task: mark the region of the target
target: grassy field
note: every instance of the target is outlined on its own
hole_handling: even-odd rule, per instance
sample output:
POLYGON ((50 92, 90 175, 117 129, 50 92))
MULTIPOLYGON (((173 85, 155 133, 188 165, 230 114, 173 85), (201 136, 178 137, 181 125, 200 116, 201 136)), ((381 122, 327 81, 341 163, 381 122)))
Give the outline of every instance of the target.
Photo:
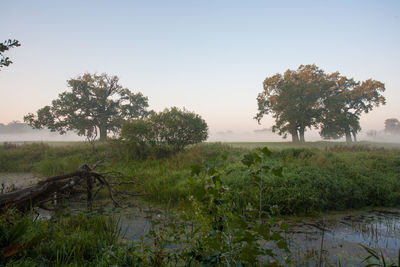
POLYGON ((400 143, 379 143, 375 142, 363 141, 352 144, 348 144, 345 142, 315 141, 317 142, 313 142, 299 143, 295 144, 291 142, 226 142, 224 143, 232 146, 233 147, 252 149, 259 147, 267 147, 274 150, 280 150, 290 148, 294 148, 327 149, 337 147, 362 147, 375 148, 396 149, 400 149, 400 143))
MULTIPOLYGON (((152 242, 142 243, 121 241, 118 222, 94 213, 76 214, 59 214, 52 221, 32 220, 31 215, 22 216, 14 213, 0 216, 0 230, 4 235, 0 236, 0 264, 8 266, 40 266, 45 261, 48 266, 183 266, 190 261, 193 266, 226 266, 214 262, 223 261, 232 265, 236 262, 251 263, 263 255, 266 262, 276 262, 278 267, 284 263, 274 257, 275 253, 260 245, 266 242, 274 243, 281 255, 291 258, 284 239, 276 229, 287 229, 272 218, 281 215, 303 216, 328 211, 336 211, 369 207, 391 207, 400 205, 400 150, 397 144, 359 143, 355 145, 333 142, 315 142, 298 145, 287 143, 206 143, 192 146, 176 154, 159 157, 154 155, 139 159, 127 146, 113 142, 93 145, 80 142, 67 144, 41 143, 22 144, 15 146, 0 146, 0 172, 32 172, 48 176, 74 171, 82 163, 93 163, 101 159, 107 159, 100 171, 119 171, 139 181, 142 185, 122 185, 115 189, 128 192, 140 192, 148 203, 171 207, 184 217, 175 222, 170 221, 149 234, 146 238, 152 242), (256 149, 266 147, 272 151, 256 149), (198 230, 192 223, 199 224, 198 230)), ((290 266, 297 266, 292 262, 290 266)))
POLYGON ((57 146, 40 143, 27 144, 11 149, 0 149, 0 172, 35 172, 42 175, 49 176, 73 171, 83 162, 92 163, 104 158, 108 158, 105 169, 119 171, 133 177, 143 183, 143 188, 132 188, 132 190, 141 190, 149 201, 164 203, 173 203, 184 206, 190 196, 197 194, 199 185, 191 175, 191 166, 200 165, 206 160, 219 154, 228 157, 224 163, 222 179, 235 193, 237 204, 242 207, 249 203, 255 203, 254 194, 255 186, 251 183, 248 171, 241 162, 245 154, 253 152, 256 147, 269 147, 273 153, 268 159, 271 166, 283 166, 283 177, 267 176, 269 189, 264 192, 264 207, 277 205, 284 214, 303 214, 331 210, 338 210, 371 206, 389 206, 400 205, 400 182, 398 170, 400 169, 400 151, 395 144, 361 143, 354 145, 332 142, 313 142, 300 145, 294 145, 290 143, 207 143, 190 147, 184 151, 174 155, 161 158, 136 159, 127 148, 115 146, 115 144, 99 144, 94 147, 83 142, 65 146, 57 146))

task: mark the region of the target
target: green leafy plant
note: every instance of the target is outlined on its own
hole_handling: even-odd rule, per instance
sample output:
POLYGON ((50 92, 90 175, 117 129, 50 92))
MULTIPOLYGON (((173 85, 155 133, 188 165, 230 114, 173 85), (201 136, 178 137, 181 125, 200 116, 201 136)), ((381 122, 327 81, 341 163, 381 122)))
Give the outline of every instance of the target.
POLYGON ((6 263, 11 259, 16 257, 20 257, 26 254, 35 247, 44 239, 44 235, 39 231, 35 231, 35 229, 31 229, 36 225, 40 229, 40 222, 35 223, 29 216, 23 216, 17 212, 13 210, 6 210, 4 214, 0 217, 0 263, 6 263))
POLYGON ((362 266, 367 267, 377 266, 382 267, 396 267, 400 266, 400 250, 399 248, 398 257, 398 262, 397 264, 393 262, 389 263, 383 254, 384 253, 380 250, 379 252, 376 250, 368 247, 361 244, 358 244, 368 253, 367 257, 363 259, 361 263, 367 264, 362 266), (373 263, 367 263, 371 260, 375 260, 375 262, 373 263))
POLYGON ((208 127, 205 121, 197 114, 190 112, 185 109, 181 110, 175 107, 163 111, 158 113, 152 112, 148 118, 133 120, 124 123, 121 132, 121 140, 124 145, 128 145, 131 154, 137 155, 138 158, 145 158, 151 155, 159 158, 167 155, 181 151, 187 146, 199 143, 206 140, 208 136, 208 127))
MULTIPOLYGON (((226 174, 223 167, 226 157, 222 156, 213 158, 205 162, 203 166, 193 166, 192 173, 199 178, 204 187, 205 191, 204 195, 199 199, 192 198, 194 210, 198 220, 202 226, 203 234, 201 241, 198 245, 192 252, 196 259, 204 265, 211 265, 220 264, 228 266, 238 266, 260 262, 273 266, 279 263, 273 248, 282 249, 289 252, 285 239, 279 233, 276 229, 286 230, 288 226, 278 223, 270 216, 263 221, 263 213, 261 209, 255 210, 249 205, 246 209, 241 212, 237 212, 238 208, 235 205, 231 191, 223 182, 221 177, 226 174), (270 246, 271 242, 275 246, 270 246)), ((260 167, 266 169, 267 164, 264 160, 269 150, 263 149, 264 156, 254 155, 246 155, 243 160, 249 168, 255 162, 263 163, 260 167)), ((255 176, 260 178, 260 168, 258 171, 252 172, 255 176)), ((262 191, 264 188, 260 180, 256 179, 262 191)), ((278 174, 282 172, 277 169, 271 169, 278 174)))

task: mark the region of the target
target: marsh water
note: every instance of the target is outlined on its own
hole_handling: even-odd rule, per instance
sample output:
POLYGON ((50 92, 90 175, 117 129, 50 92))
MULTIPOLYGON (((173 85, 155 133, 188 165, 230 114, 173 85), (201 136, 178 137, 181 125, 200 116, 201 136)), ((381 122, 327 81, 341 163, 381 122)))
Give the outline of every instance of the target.
POLYGON ((292 252, 297 258, 302 260, 306 263, 315 264, 320 260, 320 256, 322 253, 322 259, 334 263, 358 264, 367 254, 360 244, 383 252, 384 255, 394 261, 398 256, 400 245, 400 209, 375 208, 358 211, 349 211, 326 214, 313 218, 293 218, 286 221, 290 225, 289 231, 286 235, 289 246, 292 252))
MULTIPOLYGON (((374 208, 362 210, 331 213, 313 217, 295 217, 285 218, 284 221, 290 225, 288 233, 284 233, 293 257, 306 265, 318 264, 321 259, 325 262, 338 263, 349 265, 359 263, 367 254, 360 244, 382 251, 385 256, 394 260, 398 257, 400 246, 400 208, 374 208)), ((118 211, 109 210, 106 212, 118 212, 121 219, 121 226, 126 239, 138 239, 152 228, 152 222, 164 213, 162 209, 138 200, 130 203, 129 207, 118 211)), ((22 187, 35 183, 40 177, 29 173, 0 173, 0 183, 5 189, 11 186, 22 187)))
MULTIPOLYGON (((354 211, 338 212, 330 214, 325 214, 315 217, 305 217, 301 218, 291 217, 283 220, 290 225, 288 232, 284 233, 290 249, 292 258, 296 262, 298 262, 305 266, 317 266, 321 260, 336 265, 340 262, 342 266, 360 266, 360 262, 368 255, 360 244, 383 252, 386 258, 393 261, 397 260, 400 246, 400 209, 376 208, 359 211, 354 211)), ((130 239, 137 239, 152 228, 152 221, 157 220, 162 211, 158 209, 147 208, 137 206, 126 210, 121 218, 122 227, 126 232, 125 238, 130 239)))

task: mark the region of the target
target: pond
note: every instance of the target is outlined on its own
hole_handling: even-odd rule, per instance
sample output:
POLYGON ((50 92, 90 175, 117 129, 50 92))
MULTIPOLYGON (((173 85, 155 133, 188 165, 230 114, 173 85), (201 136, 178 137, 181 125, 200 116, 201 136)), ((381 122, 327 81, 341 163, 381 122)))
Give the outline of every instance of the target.
MULTIPOLYGON (((285 235, 294 260, 306 266, 317 266, 321 260, 324 263, 328 262, 335 265, 340 262, 344 266, 360 266, 360 263, 367 255, 366 251, 358 244, 362 244, 371 248, 381 250, 387 259, 397 260, 400 246, 400 209, 378 208, 360 211, 354 211, 338 212, 331 214, 326 214, 316 217, 310 217, 298 218, 294 217, 283 219, 290 225, 289 230, 285 235), (322 236, 324 240, 322 244, 322 236)), ((122 212, 121 221, 122 228, 126 232, 125 239, 137 239, 152 228, 152 222, 158 215, 163 213, 160 209, 144 208, 147 203, 143 203, 122 212)))
MULTIPOLYGON (((359 265, 360 261, 368 255, 359 244, 383 251, 384 255, 394 261, 398 256, 400 245, 400 209, 376 208, 359 211, 351 211, 326 214, 316 217, 292 217, 283 219, 291 226, 285 235, 294 259, 304 265, 318 265, 320 261, 329 262, 336 264, 340 261, 342 265, 359 265)), ((161 207, 157 207, 139 199, 130 202, 128 208, 115 210, 107 205, 101 206, 100 211, 121 217, 121 226, 126 239, 138 239, 152 228, 152 223, 159 215, 164 213, 161 207)), ((7 188, 13 185, 17 187, 24 187, 36 182, 41 178, 31 173, 0 173, 0 185, 7 188)), ((79 205, 72 209, 81 209, 85 205, 79 205)))
POLYGON ((361 259, 365 258, 367 254, 359 244, 382 251, 384 255, 393 260, 397 259, 400 246, 400 209, 377 208, 360 211, 351 211, 325 215, 315 218, 288 219, 290 227, 286 236, 291 250, 297 259, 307 263, 314 264, 319 262, 321 254, 323 261, 327 261, 335 263, 341 262, 342 264, 359 263, 361 259))

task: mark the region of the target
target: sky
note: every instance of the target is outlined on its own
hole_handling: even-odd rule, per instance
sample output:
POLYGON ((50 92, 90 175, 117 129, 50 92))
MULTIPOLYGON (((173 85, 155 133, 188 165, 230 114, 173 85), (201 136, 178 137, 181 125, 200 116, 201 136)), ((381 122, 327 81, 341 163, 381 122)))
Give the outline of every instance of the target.
MULTIPOLYGON (((150 108, 159 111, 171 106, 184 107, 201 115, 209 125, 211 140, 221 140, 233 133, 238 134, 234 139, 246 141, 254 130, 271 127, 275 121, 268 116, 259 124, 253 118, 257 112, 257 94, 262 91, 262 83, 265 78, 288 69, 295 69, 302 64, 315 64, 329 73, 336 71, 358 80, 375 79, 385 83, 387 104, 361 117, 361 126, 364 130, 384 128, 384 120, 391 117, 400 118, 400 1, 371 1, 367 0, 351 1, 214 1, 86 1, 24 1, 14 0, 1 2, 1 14, 0 39, 18 39, 22 45, 6 53, 15 63, 0 70, 0 123, 8 123, 14 120, 22 121, 23 116, 51 103, 62 92, 68 90, 66 81, 87 72, 106 73, 119 76, 122 85, 134 92, 141 92, 149 98, 150 108)), ((317 133, 307 132, 306 137, 319 138, 317 133)))

